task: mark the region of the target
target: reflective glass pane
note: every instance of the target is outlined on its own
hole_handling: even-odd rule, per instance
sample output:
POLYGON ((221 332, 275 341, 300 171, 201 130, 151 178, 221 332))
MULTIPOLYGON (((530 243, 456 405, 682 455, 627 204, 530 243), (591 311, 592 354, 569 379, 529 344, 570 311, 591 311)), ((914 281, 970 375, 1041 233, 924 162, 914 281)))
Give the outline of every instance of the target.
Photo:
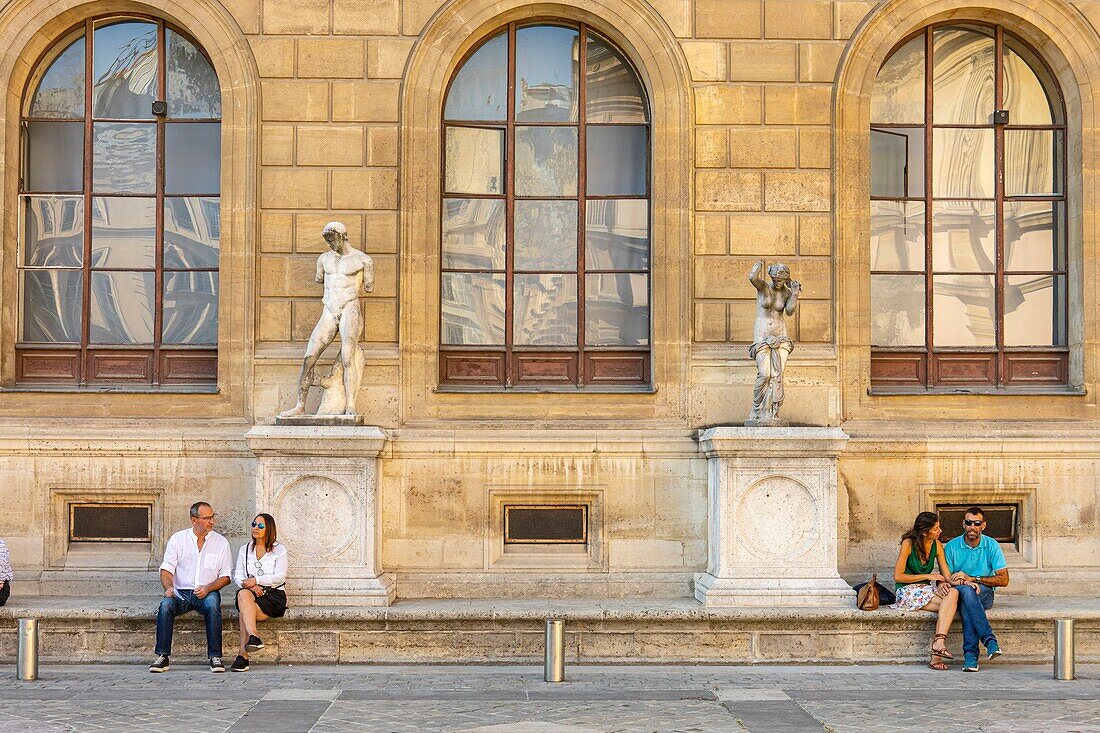
POLYGON ((164 249, 163 264, 166 269, 215 268, 219 266, 220 239, 220 199, 212 197, 207 198, 191 197, 165 197, 164 202, 164 249))
POLYGON ((1051 102, 1057 99, 1056 86, 1042 63, 1032 52, 1006 33, 1004 39, 1004 107, 1010 111, 1010 124, 1033 125, 1061 124, 1062 120, 1060 105, 1056 101, 1053 110, 1051 102))
POLYGON ((24 220, 23 265, 33 267, 80 267, 83 257, 84 218, 82 197, 40 196, 24 197, 24 220))
POLYGON ((884 275, 872 274, 870 283, 871 309, 871 345, 884 347, 923 346, 925 342, 925 279, 923 275, 884 275))
POLYGON ((168 116, 172 118, 216 118, 221 116, 220 88, 216 74, 210 63, 194 44, 174 31, 166 28, 166 72, 168 116))
POLYGON ((990 129, 934 129, 933 134, 933 195, 938 198, 992 198, 994 194, 994 131, 990 129))
POLYGON ((446 131, 446 159, 445 190, 454 193, 489 194, 502 194, 504 190, 504 130, 494 129, 448 127, 446 131))
POLYGON ((1005 196, 1028 195, 1049 195, 1062 193, 1062 176, 1061 163, 1062 157, 1061 132, 1049 130, 1019 130, 1007 129, 1004 134, 1005 162, 1005 196))
POLYGON ((518 196, 567 196, 576 194, 578 170, 577 161, 577 129, 573 127, 537 127, 517 126, 515 136, 515 188, 518 196))
POLYGON ((870 217, 871 235, 871 269, 882 271, 923 271, 925 263, 925 204, 921 202, 872 201, 870 217))
POLYGON ((24 186, 27 192, 80 192, 83 188, 83 173, 84 125, 79 122, 28 122, 26 126, 26 172, 24 186))
POLYGON ((1065 346, 1065 277, 1049 275, 1010 275, 1005 277, 1004 296, 1005 317, 1004 324, 1004 340, 1006 346, 1065 346))
POLYGON ((925 37, 923 33, 905 44, 893 53, 882 66, 876 78, 871 101, 871 123, 901 123, 924 124, 925 86, 925 37))
POLYGON ((1064 269, 1065 226, 1064 213, 1064 204, 1057 202, 1006 201, 1004 208, 1005 271, 1039 271, 1064 269))
POLYGON ((164 274, 163 288, 162 342, 166 344, 216 344, 218 340, 218 295, 219 277, 217 272, 175 272, 164 274))
POLYGON ((933 123, 938 124, 990 124, 994 107, 995 45, 991 29, 950 27, 933 31, 933 123))
POLYGON ((77 343, 81 342, 82 272, 78 270, 24 270, 23 278, 22 341, 44 343, 77 343))
POLYGON ((569 346, 577 343, 577 275, 514 275, 514 295, 513 342, 517 345, 569 346))
POLYGON ((442 277, 441 342, 446 345, 477 345, 504 346, 505 278, 504 274, 462 273, 443 272, 442 277))
POLYGON ((987 275, 933 275, 933 339, 935 347, 990 347, 996 344, 996 309, 994 277, 987 275))
POLYGON ((579 32, 573 29, 551 26, 538 26, 519 29, 516 34, 516 121, 578 121, 578 112, 576 103, 578 50, 579 32))
POLYGON ((93 39, 94 54, 93 65, 93 116, 101 118, 134 119, 153 118, 151 106, 157 90, 158 58, 156 39, 158 26, 149 22, 127 21, 95 28, 93 39))
POLYGON ((464 63, 455 76, 447 94, 444 112, 445 120, 505 120, 507 115, 507 33, 501 33, 485 43, 464 63))
POLYGON ((91 272, 90 328, 89 343, 108 344, 150 344, 153 340, 155 290, 155 272, 124 272, 91 272))
POLYGON ((544 271, 575 271, 577 266, 578 211, 576 201, 545 201, 517 200, 514 205, 514 226, 515 248, 513 264, 515 270, 544 271))
POLYGON ((505 200, 496 199, 452 199, 443 201, 443 230, 442 267, 448 269, 503 270, 505 266, 506 212, 505 200))
POLYGON ((156 124, 147 123, 98 123, 94 124, 93 175, 93 192, 102 194, 113 193, 154 193, 156 177, 156 124))
POLYGON ((925 194, 925 128, 871 128, 871 195, 895 198, 923 198, 925 194))
POLYGON ((30 107, 29 116, 34 117, 61 118, 81 118, 84 114, 85 92, 85 41, 82 35, 53 60, 39 82, 30 107))
POLYGON ((586 146, 587 168, 586 190, 589 195, 624 195, 643 196, 647 194, 648 160, 649 150, 647 128, 640 126, 589 126, 586 131, 587 137, 586 146))
POLYGON ((647 270, 649 266, 649 242, 648 229, 649 209, 648 200, 643 199, 625 200, 590 200, 586 202, 586 248, 585 261, 587 270, 647 270))
POLYGON ((646 104, 641 82, 634 70, 621 54, 606 41, 596 36, 589 29, 586 53, 586 118, 589 123, 610 122, 647 122, 646 104))
POLYGON ((993 201, 935 201, 932 208, 933 265, 934 271, 960 272, 986 272, 991 273, 996 271, 996 209, 993 201))
POLYGON ((110 197, 96 197, 92 217, 92 252, 91 267, 96 268, 120 268, 151 269, 155 267, 156 219, 156 198, 110 197))
POLYGON ((220 190, 220 123, 168 123, 165 127, 165 194, 217 194, 220 190))
POLYGON ((644 274, 585 274, 585 341, 588 345, 601 346, 643 346, 649 344, 649 313, 648 276, 644 274))

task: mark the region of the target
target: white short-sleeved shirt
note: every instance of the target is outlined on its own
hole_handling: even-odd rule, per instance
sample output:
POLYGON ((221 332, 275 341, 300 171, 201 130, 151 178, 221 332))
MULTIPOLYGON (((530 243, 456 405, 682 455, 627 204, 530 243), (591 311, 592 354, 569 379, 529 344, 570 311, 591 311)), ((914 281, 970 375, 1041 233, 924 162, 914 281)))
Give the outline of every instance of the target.
POLYGON ((230 546, 227 539, 213 530, 207 534, 201 552, 198 547, 198 539, 192 528, 173 533, 167 544, 163 561, 159 569, 173 573, 173 585, 176 590, 193 590, 201 586, 209 584, 221 577, 231 577, 231 561, 230 546))
POLYGON ((288 568, 288 553, 285 547, 280 543, 276 542, 271 550, 265 553, 258 561, 251 541, 240 547, 232 579, 239 586, 243 587, 243 583, 247 578, 252 577, 256 579, 257 584, 270 588, 280 586, 285 582, 288 568))

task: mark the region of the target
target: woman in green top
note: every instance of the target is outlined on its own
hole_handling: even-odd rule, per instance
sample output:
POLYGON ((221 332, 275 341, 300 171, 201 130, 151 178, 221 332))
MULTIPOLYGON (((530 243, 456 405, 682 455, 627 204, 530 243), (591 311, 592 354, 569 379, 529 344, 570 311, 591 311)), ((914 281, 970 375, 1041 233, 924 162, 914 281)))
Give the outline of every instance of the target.
POLYGON ((912 529, 903 535, 894 571, 896 586, 896 603, 890 607, 903 610, 926 610, 938 613, 936 632, 931 645, 930 668, 939 671, 948 669, 942 659, 955 659, 946 647, 947 633, 956 614, 958 599, 958 592, 947 579, 952 575, 946 561, 942 544, 938 541, 941 531, 938 515, 931 512, 921 512, 915 519, 912 529), (932 572, 937 562, 940 572, 932 572))

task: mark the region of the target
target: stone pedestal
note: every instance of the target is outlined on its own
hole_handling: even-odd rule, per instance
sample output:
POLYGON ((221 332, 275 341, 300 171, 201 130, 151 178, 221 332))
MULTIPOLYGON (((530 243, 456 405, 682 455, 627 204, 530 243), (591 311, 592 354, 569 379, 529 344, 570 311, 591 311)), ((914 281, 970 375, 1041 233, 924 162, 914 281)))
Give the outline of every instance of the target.
POLYGON ((258 463, 255 485, 256 512, 270 512, 277 519, 279 539, 290 551, 288 594, 291 605, 386 606, 395 599, 393 579, 380 573, 380 513, 378 493, 379 455, 388 436, 376 426, 255 426, 246 436, 258 463))
POLYGON ((716 427, 700 433, 700 447, 708 459, 708 572, 696 575, 696 598, 707 606, 852 606, 855 595, 837 571, 837 458, 848 437, 840 428, 804 427, 716 427))

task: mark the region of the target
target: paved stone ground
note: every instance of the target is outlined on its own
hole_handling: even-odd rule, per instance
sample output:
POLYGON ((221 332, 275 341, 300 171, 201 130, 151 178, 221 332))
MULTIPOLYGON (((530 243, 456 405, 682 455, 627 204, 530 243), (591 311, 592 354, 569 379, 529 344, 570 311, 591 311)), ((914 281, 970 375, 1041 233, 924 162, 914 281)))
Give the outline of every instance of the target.
POLYGON ((143 665, 46 666, 37 682, 18 683, 9 664, 0 680, 0 733, 116 732, 170 730, 229 733, 445 732, 450 733, 878 733, 982 731, 990 733, 1100 733, 1100 665, 1078 666, 1079 679, 1068 683, 1052 680, 1050 666, 989 664, 978 674, 963 674, 957 665, 941 674, 916 666, 757 667, 681 666, 575 666, 567 668, 567 683, 544 684, 541 668, 489 666, 302 666, 254 664, 250 673, 214 675, 201 666, 174 662, 171 672, 152 676, 143 665))

